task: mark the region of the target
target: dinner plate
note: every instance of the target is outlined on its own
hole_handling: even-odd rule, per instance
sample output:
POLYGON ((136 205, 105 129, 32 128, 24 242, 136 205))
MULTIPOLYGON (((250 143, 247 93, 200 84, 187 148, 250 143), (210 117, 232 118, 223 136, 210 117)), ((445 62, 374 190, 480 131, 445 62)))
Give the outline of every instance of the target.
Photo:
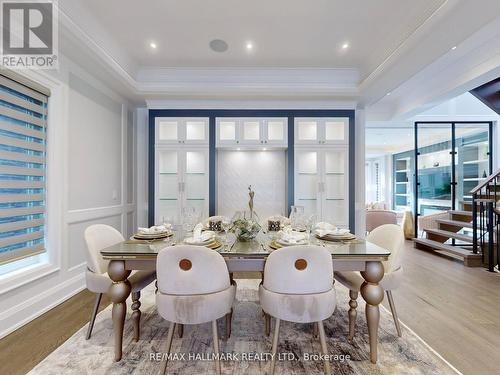
POLYGON ((161 239, 169 237, 173 235, 173 232, 172 232, 169 231, 165 232, 150 234, 137 233, 132 236, 134 239, 143 240, 150 240, 161 239))
POLYGON ((350 234, 340 235, 332 235, 330 234, 322 237, 316 236, 318 238, 322 240, 329 241, 345 241, 352 240, 356 239, 356 236, 353 234, 348 233, 350 234))

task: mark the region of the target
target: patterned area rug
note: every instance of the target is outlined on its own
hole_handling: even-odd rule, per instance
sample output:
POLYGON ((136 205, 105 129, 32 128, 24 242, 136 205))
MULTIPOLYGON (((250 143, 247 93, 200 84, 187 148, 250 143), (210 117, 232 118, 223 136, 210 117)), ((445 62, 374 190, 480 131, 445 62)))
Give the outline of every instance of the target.
MULTIPOLYGON (((150 374, 159 372, 160 363, 151 358, 154 353, 161 353, 167 335, 168 323, 157 314, 154 301, 154 287, 148 287, 142 294, 141 340, 136 343, 132 340, 133 335, 129 312, 125 325, 123 359, 118 363, 113 362, 113 349, 111 307, 107 308, 97 316, 91 340, 85 340, 86 325, 33 369, 30 373, 34 375, 65 374, 150 374)), ((337 309, 333 316, 325 322, 328 348, 333 357, 331 362, 333 373, 337 375, 366 374, 415 374, 436 375, 457 374, 457 372, 432 351, 425 343, 412 332, 403 327, 403 337, 398 339, 390 313, 382 307, 379 334, 379 360, 376 365, 370 364, 367 329, 364 316, 364 303, 361 296, 358 300, 357 334, 352 345, 346 341, 348 298, 347 290, 337 284, 337 309)), ((258 280, 238 280, 238 289, 233 316, 232 335, 228 341, 220 340, 220 348, 227 360, 222 362, 222 373, 227 374, 268 374, 270 364, 265 357, 271 350, 271 337, 264 336, 264 321, 262 317, 257 294, 258 280)), ((320 342, 312 337, 312 325, 282 322, 279 349, 282 359, 276 365, 276 374, 323 374, 323 360, 312 358, 306 359, 308 355, 320 353, 320 342)), ((215 372, 214 363, 207 358, 212 351, 211 324, 185 327, 182 340, 175 334, 171 353, 178 353, 175 359, 168 362, 167 374, 202 374, 215 372), (203 355, 205 360, 188 358, 198 353, 203 355)), ((224 337, 224 323, 222 319, 219 324, 219 336, 224 337)))

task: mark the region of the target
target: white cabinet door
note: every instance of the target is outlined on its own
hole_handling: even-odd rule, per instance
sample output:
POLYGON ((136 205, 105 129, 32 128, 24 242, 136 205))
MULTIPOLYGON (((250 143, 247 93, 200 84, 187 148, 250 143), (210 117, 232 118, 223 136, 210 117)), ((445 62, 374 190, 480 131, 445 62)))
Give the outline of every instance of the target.
POLYGON ((231 146, 234 147, 240 145, 240 126, 239 119, 235 118, 225 118, 221 117, 216 119, 216 141, 217 147, 231 146))
POLYGON ((288 118, 270 118, 263 120, 263 137, 265 145, 275 146, 279 146, 288 147, 288 118))
POLYGON ((321 192, 321 214, 322 220, 329 222, 337 226, 347 228, 349 221, 348 215, 349 213, 348 195, 349 191, 348 186, 348 156, 347 147, 343 146, 331 146, 333 147, 321 151, 321 162, 322 180, 320 188, 321 192))
POLYGON ((194 207, 197 215, 201 218, 208 216, 209 182, 209 152, 207 148, 199 149, 191 149, 183 150, 182 161, 182 166, 183 174, 181 187, 182 203, 182 207, 194 207))
POLYGON ((157 147, 156 152, 156 160, 155 167, 156 171, 155 186, 155 197, 156 201, 155 212, 155 224, 164 222, 179 223, 183 222, 181 214, 184 207, 194 207, 197 214, 201 217, 208 216, 208 208, 209 162, 209 153, 208 148, 184 148, 180 150, 168 147, 157 147))
POLYGON ((322 120, 321 133, 321 140, 323 144, 327 144, 331 145, 338 144, 348 144, 348 132, 349 118, 326 118, 322 120))
POLYGON ((295 144, 300 145, 305 145, 320 144, 320 135, 321 131, 320 126, 321 126, 319 118, 295 118, 295 122, 294 126, 295 132, 295 144))
POLYGON ((155 224, 166 222, 178 222, 181 208, 181 200, 180 193, 182 185, 182 172, 180 166, 182 156, 180 152, 171 148, 158 148, 156 150, 155 175, 155 198, 156 202, 155 209, 155 224))
POLYGON ((321 180, 320 169, 320 159, 321 155, 319 151, 310 149, 299 149, 295 148, 295 195, 294 204, 297 206, 303 206, 304 210, 307 215, 313 215, 321 216, 319 196, 319 189, 321 180))
POLYGON ((348 144, 348 140, 349 118, 338 118, 332 117, 330 118, 295 118, 295 143, 299 145, 310 145, 314 144, 319 145, 325 145, 348 144))
POLYGON ((257 118, 250 118, 246 119, 239 119, 240 129, 240 141, 241 145, 259 145, 264 143, 263 136, 263 130, 262 120, 257 118))
POLYGON ((199 145, 204 144, 208 144, 208 138, 209 118, 185 118, 163 117, 159 117, 155 119, 156 144, 161 145, 186 144, 194 144, 199 145))
POLYGON ((177 118, 163 118, 157 117, 155 120, 155 144, 181 144, 183 140, 182 133, 181 119, 177 118))
POLYGON ((203 144, 208 144, 209 134, 209 118, 187 118, 183 120, 183 143, 192 145, 203 144))

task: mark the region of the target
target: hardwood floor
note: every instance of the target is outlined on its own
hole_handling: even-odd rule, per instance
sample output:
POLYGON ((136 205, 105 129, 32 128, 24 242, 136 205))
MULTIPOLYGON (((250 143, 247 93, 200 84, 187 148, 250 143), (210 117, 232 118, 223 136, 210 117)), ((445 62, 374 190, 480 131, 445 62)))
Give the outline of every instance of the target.
MULTIPOLYGON (((27 373, 35 366, 88 322, 95 302, 95 294, 84 290, 26 325, 0 340, 0 362, 1 374, 19 375, 27 373)), ((103 295, 100 306, 100 311, 110 304, 109 299, 103 295)))
MULTIPOLYGON (((412 241, 407 241, 403 252, 404 281, 401 287, 393 293, 400 320, 408 326, 463 374, 472 375, 479 374, 499 374, 500 352, 500 273, 489 273, 486 269, 465 267, 460 263, 422 250, 414 249, 412 241)), ((388 303, 384 299, 384 304, 388 309, 388 303)))
MULTIPOLYGON (((407 325, 448 361, 460 371, 467 375, 491 375, 499 373, 498 366, 500 360, 500 274, 492 274, 481 268, 468 268, 457 262, 414 248, 412 241, 407 241, 403 254, 405 271, 403 284, 400 289, 393 292, 400 320, 407 325)), ((0 341, 0 360, 3 374, 24 374, 32 368, 80 328, 88 322, 94 301, 94 295, 85 290, 0 341)), ((103 297, 101 309, 108 305, 109 301, 103 297)), ((245 277, 259 277, 256 273, 245 277)), ((387 300, 383 304, 388 307, 387 300)), ((244 275, 234 275, 238 278, 244 275)))

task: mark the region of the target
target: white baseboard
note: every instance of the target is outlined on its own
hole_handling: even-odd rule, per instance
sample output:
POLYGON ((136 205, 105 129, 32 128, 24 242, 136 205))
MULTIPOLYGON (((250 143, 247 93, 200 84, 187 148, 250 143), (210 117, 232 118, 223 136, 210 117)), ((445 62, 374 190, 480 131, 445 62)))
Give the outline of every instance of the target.
POLYGON ((0 315, 0 339, 4 337, 68 299, 85 288, 85 278, 84 273, 82 273, 61 283, 48 290, 33 297, 15 306, 11 307, 0 315))

